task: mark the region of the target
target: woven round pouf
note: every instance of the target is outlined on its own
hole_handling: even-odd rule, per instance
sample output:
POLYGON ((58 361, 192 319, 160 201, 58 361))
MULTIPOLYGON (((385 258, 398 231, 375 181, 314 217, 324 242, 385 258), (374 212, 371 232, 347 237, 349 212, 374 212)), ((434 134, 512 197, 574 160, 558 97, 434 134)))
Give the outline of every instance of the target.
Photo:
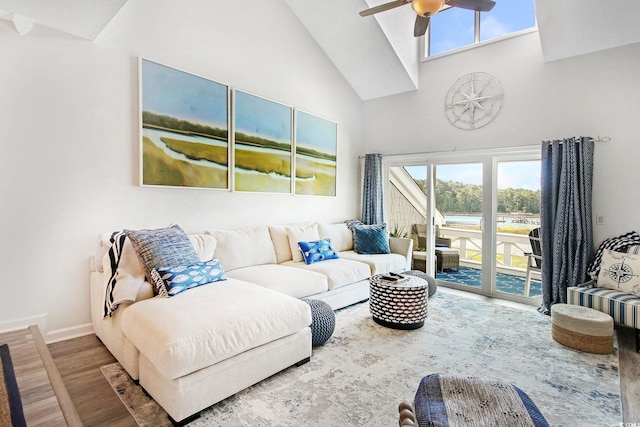
POLYGON ((374 275, 369 280, 370 285, 369 308, 375 322, 386 327, 397 329, 417 329, 423 326, 428 313, 428 281, 415 276, 407 275, 403 281, 391 282, 385 279, 383 275, 374 275))
POLYGON ((420 278, 428 282, 428 298, 432 297, 437 291, 437 283, 434 277, 431 276, 422 271, 418 270, 411 270, 409 271, 405 271, 401 274, 406 275, 412 275, 420 278))
POLYGON ((607 354, 613 352, 613 318, 605 313, 586 307, 568 304, 556 304, 551 307, 552 331, 552 338, 556 341, 566 346, 585 352, 600 354, 607 354))
POLYGON ((301 299, 310 305, 312 316, 311 333, 312 331, 312 346, 314 347, 322 345, 332 336, 335 328, 335 314, 330 305, 323 301, 314 299, 301 299))

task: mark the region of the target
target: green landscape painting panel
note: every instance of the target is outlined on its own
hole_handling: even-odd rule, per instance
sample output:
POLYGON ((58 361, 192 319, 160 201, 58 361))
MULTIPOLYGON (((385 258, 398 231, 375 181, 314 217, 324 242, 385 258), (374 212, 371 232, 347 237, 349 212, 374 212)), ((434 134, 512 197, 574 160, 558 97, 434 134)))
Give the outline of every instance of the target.
POLYGON ((229 87, 223 84, 141 58, 140 62, 141 112, 141 185, 229 189, 229 183, 229 87))
POLYGON ((235 156, 234 175, 234 190, 241 191, 285 193, 291 193, 292 159, 292 108, 283 104, 234 89, 234 152, 235 156))
POLYGON ((296 166, 295 193, 302 195, 336 196, 337 145, 337 123, 296 109, 296 166))

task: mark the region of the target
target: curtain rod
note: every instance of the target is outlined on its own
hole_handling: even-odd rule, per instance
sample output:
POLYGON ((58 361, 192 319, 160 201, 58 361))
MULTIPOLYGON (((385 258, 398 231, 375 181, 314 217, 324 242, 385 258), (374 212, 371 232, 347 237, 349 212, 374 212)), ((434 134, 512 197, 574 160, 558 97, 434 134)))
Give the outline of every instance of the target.
MULTIPOLYGON (((607 143, 611 141, 611 138, 607 136, 602 137, 598 136, 597 137, 588 139, 591 142, 598 143, 602 142, 607 143)), ((579 139, 583 137, 576 137, 576 138, 578 141, 575 142, 579 142, 579 140, 579 139)), ((549 144, 551 144, 555 141, 549 141, 549 144)), ((561 144, 564 142, 560 141, 559 140, 559 144, 561 144)))
MULTIPOLYGON (((598 136, 590 139, 591 142, 598 143, 602 142, 606 143, 611 142, 611 138, 607 136, 601 137, 602 136, 598 136)), ((359 154, 358 159, 364 159, 365 157, 364 155, 360 155, 359 154)), ((466 151, 464 150, 458 150, 454 149, 450 151, 466 151)), ((408 155, 413 154, 417 154, 415 153, 403 153, 408 155)), ((389 155, 381 154, 383 158, 387 156, 389 155)), ((492 148, 486 148, 489 149, 494 149, 492 148)), ((441 152, 436 152, 439 153, 443 153, 441 152)))

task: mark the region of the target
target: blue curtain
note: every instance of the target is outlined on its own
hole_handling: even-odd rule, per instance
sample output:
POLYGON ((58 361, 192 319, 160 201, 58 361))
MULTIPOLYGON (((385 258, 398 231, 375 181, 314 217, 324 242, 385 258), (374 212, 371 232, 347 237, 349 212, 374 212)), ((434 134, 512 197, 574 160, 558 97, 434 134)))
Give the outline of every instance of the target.
POLYGON ((362 217, 363 224, 383 224, 383 204, 382 181, 382 155, 375 153, 365 155, 364 179, 363 184, 362 217))
POLYGON ((592 189, 594 145, 591 138, 582 137, 542 142, 541 181, 541 235, 542 257, 542 304, 538 310, 549 315, 552 304, 566 303, 568 287, 577 285, 586 281, 588 266, 593 253, 592 216, 592 189))

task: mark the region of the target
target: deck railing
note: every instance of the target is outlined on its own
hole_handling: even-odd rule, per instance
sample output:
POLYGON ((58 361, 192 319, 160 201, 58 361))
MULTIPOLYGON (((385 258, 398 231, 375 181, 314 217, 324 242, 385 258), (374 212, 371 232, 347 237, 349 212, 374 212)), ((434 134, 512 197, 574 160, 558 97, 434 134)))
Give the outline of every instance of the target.
MULTIPOLYGON (((511 273, 524 274, 526 270, 527 262, 527 257, 524 253, 532 251, 528 235, 505 233, 498 232, 496 236, 496 259, 497 267, 501 270, 505 270, 511 273)), ((451 239, 451 247, 458 248, 460 253, 460 262, 467 265, 480 264, 482 260, 482 232, 478 230, 461 229, 452 227, 440 226, 439 228, 441 237, 446 237, 451 239)))

